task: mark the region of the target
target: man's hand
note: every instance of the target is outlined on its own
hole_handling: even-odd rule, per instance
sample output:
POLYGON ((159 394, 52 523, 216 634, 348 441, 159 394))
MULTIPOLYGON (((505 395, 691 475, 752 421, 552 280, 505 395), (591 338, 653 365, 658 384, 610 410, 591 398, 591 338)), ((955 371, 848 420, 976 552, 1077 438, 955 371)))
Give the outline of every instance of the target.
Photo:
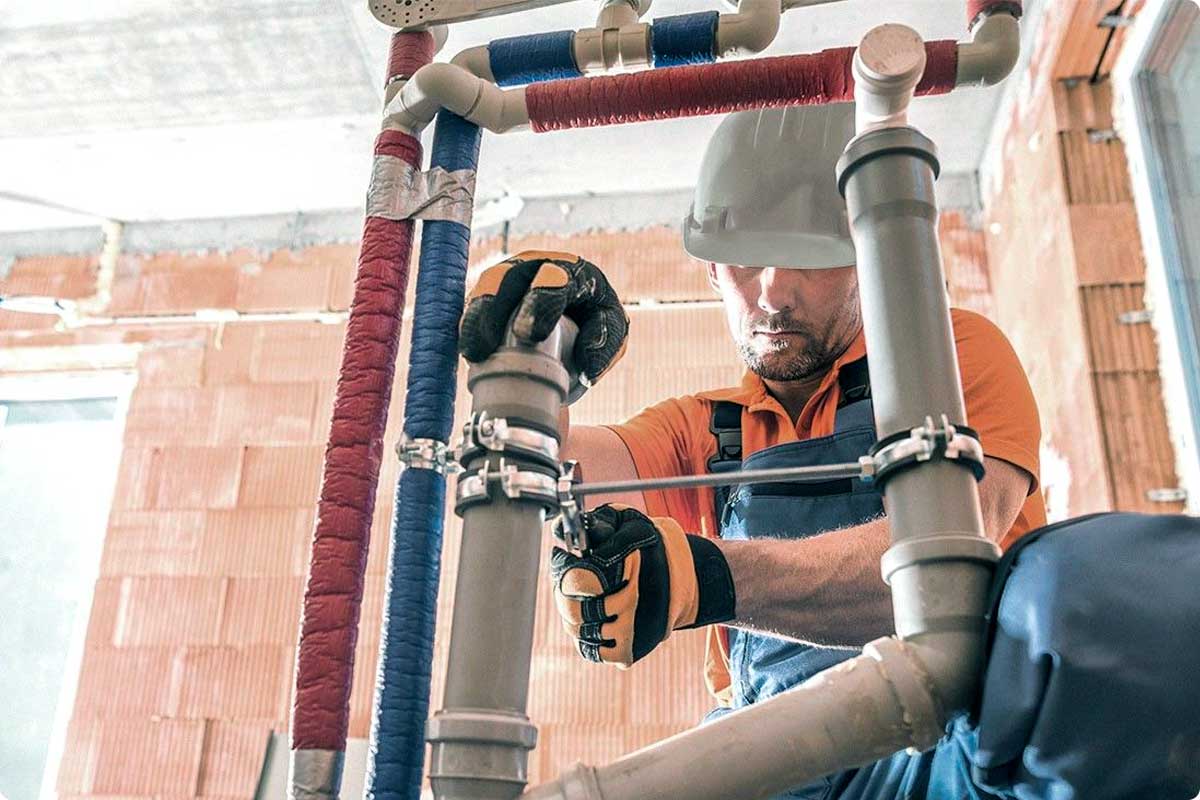
POLYGON ((616 294, 599 268, 577 256, 558 252, 524 251, 486 270, 470 294, 461 323, 459 349, 468 361, 482 362, 500 346, 511 318, 516 337, 529 342, 540 342, 551 334, 562 315, 572 319, 579 327, 574 349, 574 358, 584 384, 590 386, 615 364, 624 352, 628 330, 628 319, 616 294))
POLYGON ((675 630, 727 621, 734 617, 735 595, 729 568, 719 548, 707 538, 685 534, 674 520, 663 518, 652 519, 629 507, 605 505, 585 515, 591 549, 581 557, 555 547, 550 564, 556 603, 564 624, 585 659, 627 667, 642 658, 675 630))

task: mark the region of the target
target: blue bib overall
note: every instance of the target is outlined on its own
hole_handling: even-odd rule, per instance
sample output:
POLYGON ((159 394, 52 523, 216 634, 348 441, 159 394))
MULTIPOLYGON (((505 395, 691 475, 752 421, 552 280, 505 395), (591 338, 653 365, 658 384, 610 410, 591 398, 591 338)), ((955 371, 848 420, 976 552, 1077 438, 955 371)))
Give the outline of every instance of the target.
MULTIPOLYGON (((763 538, 799 539, 860 524, 883 515, 882 497, 876 489, 855 478, 811 484, 762 484, 734 486, 723 502, 719 492, 721 538, 731 540, 763 538)), ((780 796, 789 800, 987 800, 992 797, 971 785, 965 725, 962 732, 942 740, 936 749, 916 755, 901 753, 866 767, 837 773, 780 796)), ((708 721, 791 688, 821 671, 858 654, 860 649, 821 647, 730 627, 728 631, 733 708, 718 708, 708 715, 708 721)), ((833 435, 774 446, 753 454, 741 464, 745 470, 853 462, 867 453, 876 440, 870 396, 839 407, 833 435)))

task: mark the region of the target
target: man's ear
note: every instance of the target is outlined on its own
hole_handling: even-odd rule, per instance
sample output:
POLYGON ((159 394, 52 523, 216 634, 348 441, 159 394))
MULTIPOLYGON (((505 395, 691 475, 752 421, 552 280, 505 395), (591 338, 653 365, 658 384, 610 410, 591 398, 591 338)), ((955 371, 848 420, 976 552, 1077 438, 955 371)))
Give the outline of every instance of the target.
POLYGON ((707 263, 706 269, 706 273, 710 286, 717 294, 721 294, 720 289, 717 279, 716 264, 711 261, 707 263))

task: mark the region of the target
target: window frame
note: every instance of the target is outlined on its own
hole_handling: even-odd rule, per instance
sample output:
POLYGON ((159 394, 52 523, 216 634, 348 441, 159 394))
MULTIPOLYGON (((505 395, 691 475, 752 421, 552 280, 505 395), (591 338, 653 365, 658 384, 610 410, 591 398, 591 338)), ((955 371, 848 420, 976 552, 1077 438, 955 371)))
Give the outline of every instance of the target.
MULTIPOLYGON (((0 402, 70 401, 106 397, 116 397, 113 436, 121 447, 130 399, 138 378, 137 372, 121 369, 90 371, 8 373, 0 376, 0 402)), ((103 537, 88 560, 94 565, 88 580, 81 583, 81 601, 68 644, 61 685, 56 703, 39 793, 39 800, 58 800, 57 779, 65 749, 67 729, 71 719, 82 666, 86 636, 96 580, 99 576, 103 537)), ((0 426, 0 447, 4 430, 0 426)))
POLYGON ((1200 0, 1148 0, 1129 30, 1114 72, 1114 122, 1125 146, 1146 267, 1146 303, 1157 338, 1164 399, 1181 487, 1187 492, 1187 513, 1200 514, 1200 351, 1200 300, 1172 290, 1173 284, 1188 276, 1176 216, 1169 193, 1160 132, 1152 122, 1155 109, 1151 76, 1162 74, 1163 46, 1179 34, 1179 24, 1190 21, 1192 28, 1188 35, 1200 36, 1200 0))

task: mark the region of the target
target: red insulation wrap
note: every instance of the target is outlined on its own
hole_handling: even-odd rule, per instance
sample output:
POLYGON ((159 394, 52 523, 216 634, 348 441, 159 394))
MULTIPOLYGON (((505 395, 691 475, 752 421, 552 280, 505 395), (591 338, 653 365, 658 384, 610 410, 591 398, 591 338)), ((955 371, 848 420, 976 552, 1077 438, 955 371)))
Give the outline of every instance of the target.
MULTIPOLYGON (((413 240, 413 222, 368 217, 365 224, 323 472, 301 628, 292 729, 292 749, 344 750, 347 736, 352 673, 374 501, 383 449, 383 439, 397 353, 413 240)), ((421 163, 421 144, 415 137, 396 131, 383 131, 376 141, 375 154, 399 157, 419 170, 421 163)))
MULTIPOLYGON (((634 74, 555 81, 527 86, 526 98, 532 129, 538 132, 723 113, 766 107, 839 102, 853 100, 852 60, 855 47, 825 50, 817 53, 653 70, 634 74)), ((927 69, 915 92, 919 95, 948 93, 953 87, 957 70, 957 43, 949 39, 927 43, 927 69)))
POLYGON ((1006 12, 1017 18, 1021 17, 1022 9, 1022 0, 967 0, 967 15, 968 27, 973 26, 980 16, 985 13, 1006 12))
POLYGON ((434 38, 427 30, 418 32, 398 32, 393 35, 390 48, 387 75, 387 82, 399 78, 409 78, 421 67, 431 62, 435 51, 434 38))

